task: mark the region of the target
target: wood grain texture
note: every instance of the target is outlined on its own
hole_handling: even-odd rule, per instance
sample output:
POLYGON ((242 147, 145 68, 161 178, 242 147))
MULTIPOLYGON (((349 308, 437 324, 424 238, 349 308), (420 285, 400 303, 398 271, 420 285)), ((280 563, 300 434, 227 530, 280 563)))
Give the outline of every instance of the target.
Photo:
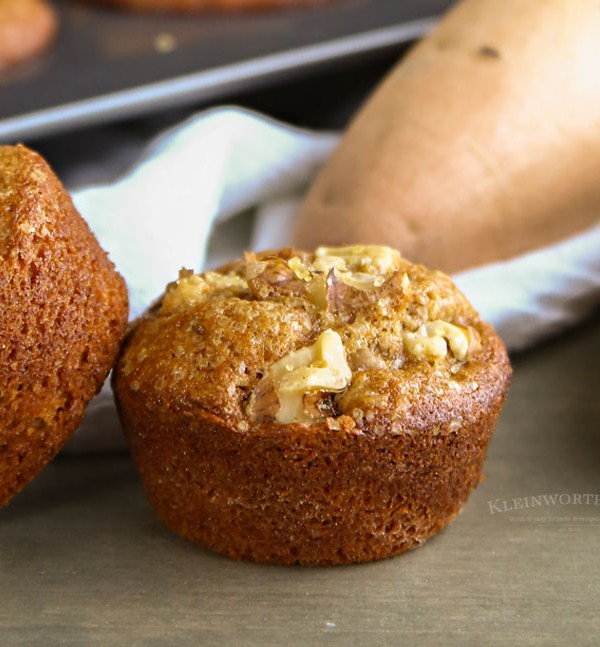
POLYGON ((513 385, 486 464, 487 479, 477 490, 458 519, 445 531, 416 550, 393 559, 367 565, 329 568, 271 567, 234 562, 200 550, 171 534, 155 520, 128 459, 122 456, 58 459, 0 515, 0 641, 3 646, 22 645, 305 645, 319 643, 327 645, 533 645, 596 644, 600 623, 596 605, 600 595, 598 544, 600 525, 600 401, 597 394, 600 368, 600 318, 557 340, 516 358, 513 385), (518 500, 546 494, 571 495, 570 503, 509 510, 518 500), (574 493, 599 495, 598 505, 573 504, 574 493))

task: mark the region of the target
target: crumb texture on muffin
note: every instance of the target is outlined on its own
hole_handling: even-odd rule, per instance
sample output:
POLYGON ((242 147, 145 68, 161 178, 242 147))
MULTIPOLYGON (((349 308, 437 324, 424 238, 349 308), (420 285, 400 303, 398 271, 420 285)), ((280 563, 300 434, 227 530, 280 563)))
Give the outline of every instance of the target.
POLYGON ((313 254, 292 249, 252 254, 210 273, 198 274, 184 269, 159 302, 139 322, 128 339, 116 373, 116 388, 123 422, 150 498, 168 525, 185 536, 231 556, 278 562, 339 563, 377 559, 411 548, 448 523, 478 483, 488 441, 508 388, 510 369, 504 346, 489 325, 485 324, 447 276, 406 261, 396 250, 378 246, 319 247, 313 254))
POLYGON ((113 363, 125 331, 128 307, 124 282, 74 207, 69 197, 47 163, 37 154, 22 146, 2 146, 0 150, 0 315, 0 506, 5 504, 34 477, 62 446, 82 419, 86 405, 101 386, 113 363))

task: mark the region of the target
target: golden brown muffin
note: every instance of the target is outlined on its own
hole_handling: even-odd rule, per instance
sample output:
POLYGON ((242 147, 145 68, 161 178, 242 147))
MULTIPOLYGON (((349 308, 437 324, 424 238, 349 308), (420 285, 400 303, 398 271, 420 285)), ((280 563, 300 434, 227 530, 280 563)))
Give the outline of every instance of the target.
POLYGON ((447 276, 410 263, 389 247, 318 248, 314 254, 293 250, 251 254, 216 271, 197 275, 186 270, 130 333, 116 367, 115 386, 120 414, 149 499, 164 522, 178 534, 231 557, 278 563, 335 564, 381 559, 412 548, 449 523, 460 510, 472 489, 480 482, 487 445, 506 395, 511 371, 505 348, 492 328, 484 323, 447 276))
POLYGON ((54 38, 57 28, 57 20, 55 12, 46 0, 0 0, 0 69, 8 65, 21 62, 36 55, 46 48, 54 38))
POLYGON ((136 10, 187 12, 222 11, 250 11, 273 8, 281 8, 305 5, 312 5, 321 3, 327 0, 87 0, 89 2, 136 10))
POLYGON ((68 195, 48 165, 39 155, 23 146, 0 146, 0 358, 0 506, 4 505, 32 479, 50 461, 80 423, 87 403, 100 388, 114 361, 127 324, 127 295, 124 282, 73 205, 68 195))

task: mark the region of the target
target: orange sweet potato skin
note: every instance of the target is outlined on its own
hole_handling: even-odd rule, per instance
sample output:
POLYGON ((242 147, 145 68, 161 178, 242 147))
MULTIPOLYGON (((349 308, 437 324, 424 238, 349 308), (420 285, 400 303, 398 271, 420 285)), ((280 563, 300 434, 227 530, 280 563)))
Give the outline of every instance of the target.
POLYGON ((392 71, 359 112, 338 147, 310 189, 300 211, 293 242, 300 246, 357 242, 390 244, 410 259, 451 272, 510 257, 556 241, 591 226, 600 218, 600 41, 600 3, 584 0, 574 3, 569 0, 463 0, 392 71))

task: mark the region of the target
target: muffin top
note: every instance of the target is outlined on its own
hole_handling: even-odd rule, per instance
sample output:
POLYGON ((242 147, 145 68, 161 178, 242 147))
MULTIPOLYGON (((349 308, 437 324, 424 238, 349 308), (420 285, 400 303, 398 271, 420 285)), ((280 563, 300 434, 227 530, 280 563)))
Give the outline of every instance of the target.
POLYGON ((335 248, 321 247, 310 253, 293 249, 245 254, 244 258, 202 275, 183 269, 177 281, 169 285, 161 300, 137 322, 128 339, 118 370, 130 390, 180 410, 209 412, 240 432, 267 430, 279 425, 324 426, 333 431, 380 435, 408 433, 433 428, 436 434, 458 432, 466 417, 472 419, 505 386, 511 372, 504 346, 491 327, 485 324, 448 276, 406 261, 397 251, 387 247, 359 245, 335 248))

